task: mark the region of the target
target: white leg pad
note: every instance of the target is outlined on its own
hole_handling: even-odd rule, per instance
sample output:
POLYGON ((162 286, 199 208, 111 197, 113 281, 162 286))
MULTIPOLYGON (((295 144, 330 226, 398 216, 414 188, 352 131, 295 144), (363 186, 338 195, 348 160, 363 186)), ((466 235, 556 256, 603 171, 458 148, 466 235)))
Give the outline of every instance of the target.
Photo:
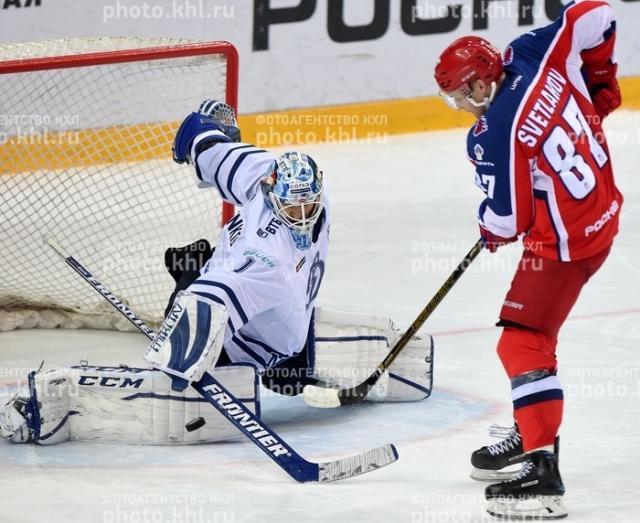
MULTIPOLYGON (((342 388, 356 385, 368 377, 389 352, 402 333, 397 330, 390 319, 373 315, 332 310, 318 307, 315 311, 314 334, 314 345, 311 357, 313 363, 314 377, 330 385, 342 388)), ((430 395, 432 384, 433 356, 433 342, 430 335, 425 334, 413 338, 401 352, 391 366, 390 371, 383 376, 366 399, 373 401, 415 401, 424 399, 430 395)))
MULTIPOLYGON (((81 366, 37 373, 31 380, 31 387, 26 387, 5 407, 0 410, 0 425, 3 437, 22 444, 31 441, 44 445, 70 440, 94 441, 133 444, 156 444, 161 445, 206 443, 227 440, 238 436, 238 431, 191 387, 181 392, 172 391, 171 377, 160 371, 122 367, 97 367, 81 366), (188 422, 201 416, 205 421, 205 425, 191 433, 184 428, 188 422), (35 397, 27 410, 22 405, 35 397)), ((259 416, 259 390, 255 369, 247 365, 234 365, 215 369, 212 374, 259 416)))

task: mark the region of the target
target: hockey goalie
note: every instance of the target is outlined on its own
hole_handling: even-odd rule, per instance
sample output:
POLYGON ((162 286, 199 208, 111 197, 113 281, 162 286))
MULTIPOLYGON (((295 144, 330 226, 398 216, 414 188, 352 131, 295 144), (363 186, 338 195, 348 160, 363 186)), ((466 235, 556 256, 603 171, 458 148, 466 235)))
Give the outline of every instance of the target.
MULTIPOLYGON (((314 159, 300 152, 288 152, 278 156, 242 142, 232 108, 223 103, 207 100, 183 121, 174 140, 173 155, 176 162, 190 164, 200 188, 215 188, 223 199, 240 208, 235 217, 223 228, 213 249, 205 239, 165 252, 165 265, 177 284, 165 313, 165 320, 144 356, 149 368, 80 366, 30 373, 27 384, 0 412, 0 434, 13 442, 51 444, 71 439, 154 444, 182 444, 212 442, 229 439, 236 430, 188 385, 211 371, 234 395, 260 416, 260 384, 280 394, 297 395, 309 384, 326 387, 351 387, 367 378, 387 354, 400 335, 389 318, 322 309, 314 305, 324 277, 329 240, 330 212, 327 184, 314 159), (196 429, 188 423, 194 419, 203 419, 196 429)), ((433 340, 428 336, 414 338, 366 398, 372 401, 419 401, 431 395, 433 340)))

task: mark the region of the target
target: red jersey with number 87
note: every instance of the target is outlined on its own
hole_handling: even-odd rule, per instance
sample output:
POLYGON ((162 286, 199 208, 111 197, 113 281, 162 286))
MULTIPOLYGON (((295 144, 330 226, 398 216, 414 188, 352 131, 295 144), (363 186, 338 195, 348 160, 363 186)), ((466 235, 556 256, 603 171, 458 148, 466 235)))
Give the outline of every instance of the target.
POLYGON ((525 248, 543 257, 567 261, 589 258, 609 248, 618 230, 618 222, 623 199, 614 182, 611 158, 601 125, 593 106, 580 68, 585 60, 603 63, 614 58, 615 24, 611 7, 605 1, 586 1, 568 5, 560 18, 548 26, 525 34, 513 41, 504 53, 505 78, 490 108, 469 132, 467 144, 469 158, 476 167, 476 183, 488 195, 479 208, 479 223, 496 235, 507 238, 526 232, 525 248))

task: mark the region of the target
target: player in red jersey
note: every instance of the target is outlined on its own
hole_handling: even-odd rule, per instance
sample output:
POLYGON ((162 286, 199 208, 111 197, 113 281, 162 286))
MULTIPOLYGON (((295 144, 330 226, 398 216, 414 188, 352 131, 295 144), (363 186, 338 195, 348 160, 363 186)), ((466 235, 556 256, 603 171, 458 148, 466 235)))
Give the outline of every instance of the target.
POLYGON ((435 67, 435 77, 443 96, 453 107, 474 113, 478 120, 468 134, 467 153, 476 170, 476 183, 486 194, 478 215, 481 234, 489 251, 523 236, 524 253, 501 311, 498 325, 504 328, 496 350, 511 381, 515 424, 501 443, 480 449, 472 454, 473 477, 477 479, 502 479, 507 480, 488 486, 485 493, 491 514, 514 519, 533 517, 548 519, 567 516, 562 501, 564 488, 558 468, 556 437, 562 419, 563 391, 557 376, 556 347, 558 333, 584 285, 606 259, 618 229, 618 221, 623 198, 615 185, 610 155, 601 125, 602 119, 622 103, 616 76, 617 68, 613 55, 616 25, 611 7, 604 1, 585 0, 567 5, 558 21, 520 36, 510 44, 503 56, 486 40, 473 36, 460 38, 445 49, 435 67), (522 461, 522 469, 514 475, 499 471, 505 466, 522 461))

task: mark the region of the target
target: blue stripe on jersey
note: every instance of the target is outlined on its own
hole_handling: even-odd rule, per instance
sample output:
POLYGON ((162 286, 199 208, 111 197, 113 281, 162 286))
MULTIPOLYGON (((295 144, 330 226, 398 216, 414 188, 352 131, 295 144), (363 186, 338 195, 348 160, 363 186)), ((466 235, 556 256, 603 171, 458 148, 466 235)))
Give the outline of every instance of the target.
POLYGON ((231 340, 234 343, 239 347, 251 357, 258 362, 264 367, 268 367, 268 362, 269 364, 273 360, 273 356, 269 357, 269 362, 253 350, 245 343, 241 340, 235 335, 234 335, 231 340))
POLYGON ((242 149, 254 147, 252 145, 248 145, 244 144, 246 145, 241 145, 237 147, 230 148, 222 159, 218 164, 218 166, 214 174, 214 180, 215 184, 219 191, 223 199, 228 199, 221 186, 218 180, 219 173, 221 168, 223 164, 233 152, 242 149))
MULTIPOLYGON (((201 291, 192 290, 189 292, 194 292, 192 293, 209 299, 224 306, 224 307, 228 309, 227 305, 223 299, 216 295, 201 291)), ((231 317, 230 315, 227 323, 230 328, 232 333, 235 333, 237 329, 233 324, 231 317)), ((242 328, 241 324, 238 328, 242 328)))
POLYGON ((212 294, 199 291, 189 291, 197 295, 207 298, 226 307, 226 304, 223 299, 217 296, 212 294))
POLYGON ((227 181, 227 188, 231 197, 235 200, 234 204, 240 205, 241 203, 239 199, 234 195, 232 188, 233 181, 236 173, 238 169, 247 156, 258 153, 263 153, 267 151, 260 149, 256 149, 254 150, 245 152, 239 155, 232 167, 229 173, 227 181))
POLYGON ((230 299, 236 311, 244 324, 248 323, 249 319, 241 305, 241 304, 234 291, 228 286, 224 284, 218 282, 203 280, 196 280, 193 285, 198 285, 209 286, 219 288, 226 292, 230 299))
POLYGON ((563 391, 560 389, 550 389, 535 393, 525 396, 513 401, 514 409, 518 409, 534 404, 547 401, 556 400, 562 400, 564 396, 563 395, 563 391))

